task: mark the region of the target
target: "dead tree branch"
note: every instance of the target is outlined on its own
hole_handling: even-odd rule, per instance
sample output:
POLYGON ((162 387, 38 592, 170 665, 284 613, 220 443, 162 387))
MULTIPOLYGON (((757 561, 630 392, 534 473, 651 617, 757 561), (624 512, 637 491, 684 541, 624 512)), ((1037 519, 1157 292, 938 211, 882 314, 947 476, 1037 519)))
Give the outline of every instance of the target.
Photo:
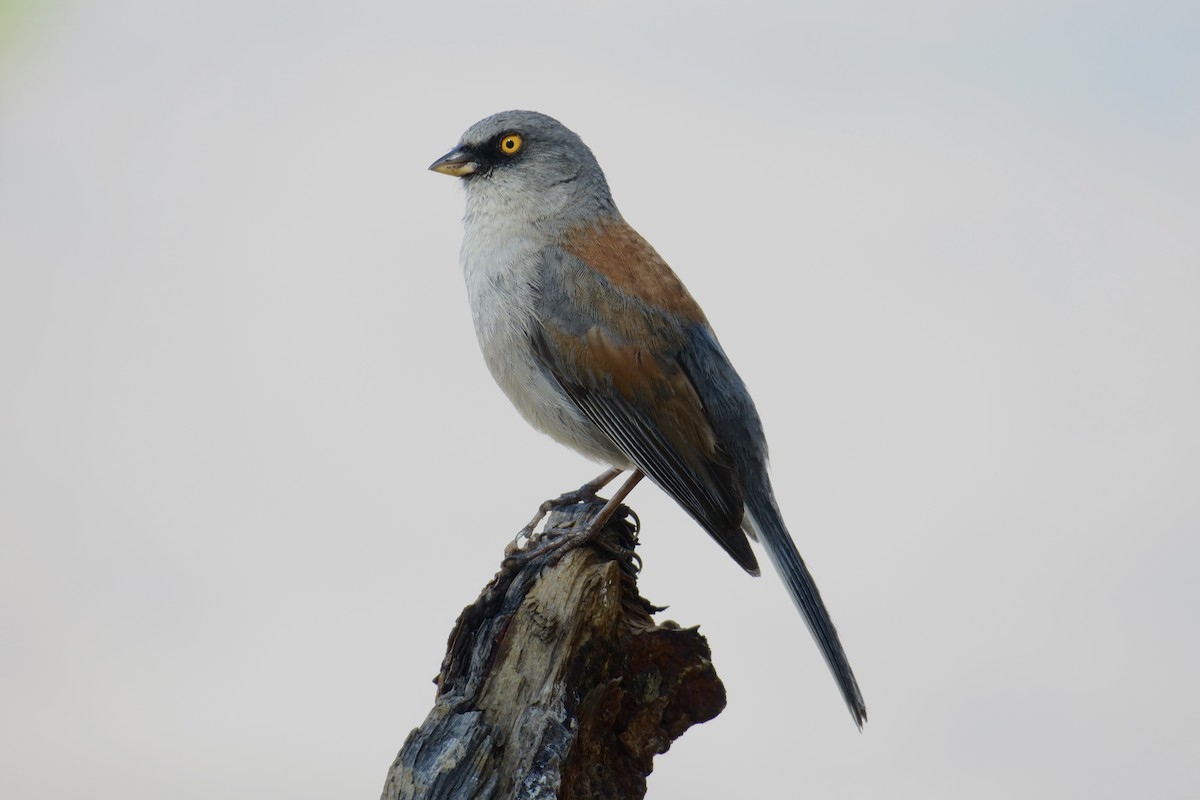
MULTIPOLYGON (((439 677, 435 704, 424 723, 409 735, 388 773, 382 799, 557 798, 643 798, 654 755, 664 752, 691 725, 712 719, 725 707, 725 690, 713 668, 707 643, 696 629, 682 629, 670 621, 657 626, 650 616, 656 609, 638 595, 633 553, 637 533, 624 507, 603 531, 599 543, 577 547, 558 560, 553 553, 508 560, 475 602, 462 612, 451 634, 439 677)), ((547 527, 551 538, 583 524, 599 507, 591 502, 554 513, 547 527)))

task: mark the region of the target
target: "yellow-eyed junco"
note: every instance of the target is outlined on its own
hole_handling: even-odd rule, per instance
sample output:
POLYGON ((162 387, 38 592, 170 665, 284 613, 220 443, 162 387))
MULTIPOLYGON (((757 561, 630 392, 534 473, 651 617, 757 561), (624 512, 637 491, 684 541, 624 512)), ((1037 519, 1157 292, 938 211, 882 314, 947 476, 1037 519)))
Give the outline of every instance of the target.
POLYGON ((767 470, 767 446, 755 406, 695 300, 661 257, 619 214, 595 155, 577 135, 549 116, 529 111, 506 111, 471 125, 454 149, 429 168, 461 179, 466 191, 465 235, 460 252, 476 331, 489 370, 530 425, 575 450, 613 468, 582 489, 592 493, 624 470, 634 470, 631 478, 605 509, 610 512, 644 474, 675 499, 748 573, 760 574, 746 536, 762 544, 820 647, 858 727, 866 720, 865 704, 835 628, 777 507, 767 470))

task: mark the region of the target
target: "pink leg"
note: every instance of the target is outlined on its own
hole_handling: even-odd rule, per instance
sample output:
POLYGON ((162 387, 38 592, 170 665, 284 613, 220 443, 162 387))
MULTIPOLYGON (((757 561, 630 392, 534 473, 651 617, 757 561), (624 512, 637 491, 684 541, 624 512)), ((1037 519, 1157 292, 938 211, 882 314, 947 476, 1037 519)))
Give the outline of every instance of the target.
POLYGON ((565 493, 556 498, 543 502, 535 515, 530 521, 518 534, 513 543, 515 545, 523 538, 528 538, 540 522, 550 511, 567 506, 596 499, 598 491, 608 484, 623 471, 616 468, 610 468, 596 478, 573 491, 565 493))
POLYGON ((603 529, 615 511, 643 478, 644 474, 641 470, 635 469, 629 478, 597 514, 589 524, 584 536, 593 536, 603 529))
MULTIPOLYGON (((639 470, 635 469, 629 478, 614 495, 588 523, 585 529, 578 533, 567 535, 520 554, 519 558, 526 560, 554 552, 553 563, 573 549, 597 538, 599 534, 625 499, 645 475, 639 470)), ((606 480, 611 481, 613 476, 609 476, 606 480)))

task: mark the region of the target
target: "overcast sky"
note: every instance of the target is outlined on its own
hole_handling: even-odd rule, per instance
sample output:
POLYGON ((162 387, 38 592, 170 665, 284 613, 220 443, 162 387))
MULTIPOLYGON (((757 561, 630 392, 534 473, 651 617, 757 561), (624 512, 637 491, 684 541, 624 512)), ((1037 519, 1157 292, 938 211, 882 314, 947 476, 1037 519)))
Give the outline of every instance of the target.
POLYGON ((657 760, 650 798, 746 797, 1037 798, 1187 797, 1200 792, 1200 588, 1200 10, 1188 2, 847 3, 450 3, 107 0, 0 4, 0 794, 8 798, 374 798, 405 735, 425 717, 450 625, 497 568, 504 546, 540 501, 593 477, 598 467, 528 429, 491 381, 476 348, 457 259, 464 200, 454 180, 425 171, 478 118, 512 107, 548 112, 581 134, 603 164, 619 207, 690 285, 755 397, 767 428, 779 501, 841 632, 871 713, 861 736, 776 576, 750 579, 650 484, 630 497, 644 524, 642 593, 709 637, 730 706, 657 760))

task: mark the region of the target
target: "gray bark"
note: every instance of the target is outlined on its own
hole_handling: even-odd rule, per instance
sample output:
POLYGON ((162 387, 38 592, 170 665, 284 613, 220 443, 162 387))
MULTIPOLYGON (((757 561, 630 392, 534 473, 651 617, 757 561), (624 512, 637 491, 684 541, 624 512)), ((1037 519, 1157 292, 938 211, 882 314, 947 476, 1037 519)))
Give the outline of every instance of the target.
MULTIPOLYGON (((409 735, 387 775, 382 800, 416 799, 515 798, 523 799, 643 798, 654 759, 690 726, 714 718, 725 706, 725 691, 712 665, 708 645, 696 629, 682 629, 671 621, 656 625, 650 615, 657 610, 638 595, 633 553, 637 533, 625 513, 618 513, 602 532, 599 540, 566 551, 507 559, 498 574, 455 624, 438 678, 435 704, 423 724, 409 735)), ((548 531, 533 547, 585 523, 599 506, 580 504, 551 515, 548 531)))

